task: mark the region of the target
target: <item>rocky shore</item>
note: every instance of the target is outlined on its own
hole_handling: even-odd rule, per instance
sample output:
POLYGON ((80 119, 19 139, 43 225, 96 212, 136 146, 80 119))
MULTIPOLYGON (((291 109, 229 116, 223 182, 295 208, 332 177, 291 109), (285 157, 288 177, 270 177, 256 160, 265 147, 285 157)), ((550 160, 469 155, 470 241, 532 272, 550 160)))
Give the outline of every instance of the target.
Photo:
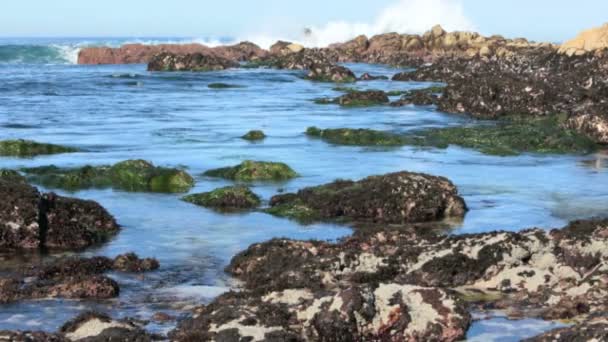
MULTIPOLYGON (((225 271, 241 284, 179 319, 177 327, 164 336, 148 333, 143 322, 132 319, 114 319, 102 313, 84 312, 53 333, 0 331, 1 341, 325 341, 462 341, 473 322, 472 311, 501 310, 514 319, 524 317, 569 321, 569 326, 534 337, 530 341, 608 340, 608 219, 601 218, 573 221, 563 228, 548 230, 529 228, 517 232, 498 231, 479 234, 449 235, 439 229, 448 220, 462 220, 469 209, 455 184, 447 178, 405 171, 352 180, 339 180, 273 196, 266 202, 243 183, 284 182, 301 176, 287 164, 280 162, 245 160, 241 164, 209 170, 199 176, 236 184, 182 197, 183 201, 225 213, 253 210, 306 223, 335 222, 351 224, 355 234, 335 242, 278 238, 252 245, 232 258, 225 271)), ((278 42, 267 51, 247 42, 213 49, 200 45, 127 45, 120 48, 91 48, 80 51, 79 64, 147 63, 151 72, 216 71, 242 67, 302 70, 302 78, 315 82, 352 83, 379 79, 371 74, 357 75, 339 62, 381 63, 417 68, 394 75, 392 82, 410 81, 441 82, 442 86, 391 93, 373 89, 333 88, 343 94, 335 98, 317 99, 315 103, 346 107, 432 105, 444 112, 498 121, 496 125, 424 130, 407 135, 365 129, 308 127, 306 136, 338 145, 395 147, 407 145, 445 147, 453 144, 500 156, 529 152, 587 153, 608 142, 608 46, 596 43, 608 27, 599 28, 561 46, 466 32, 446 32, 439 25, 422 35, 385 34, 369 38, 364 36, 318 50, 287 42, 278 42)), ((187 192, 195 186, 194 177, 182 169, 157 166, 137 158, 109 165, 68 168, 46 166, 0 171, 0 249, 7 254, 58 251, 79 251, 108 242, 121 230, 113 216, 98 203, 41 191, 27 182, 65 190, 100 188, 171 194, 187 192)), ((159 269, 159 261, 128 253, 113 257, 52 256, 37 264, 24 264, 0 271, 0 300, 2 304, 45 299, 104 300, 118 297, 121 286, 108 272, 141 273, 159 269)), ((62 153, 78 153, 79 149, 24 140, 0 141, 0 155, 19 158, 62 153)), ((265 133, 255 130, 241 137, 247 145, 265 140, 265 133)), ((212 89, 232 88, 230 84, 214 83, 212 89)))

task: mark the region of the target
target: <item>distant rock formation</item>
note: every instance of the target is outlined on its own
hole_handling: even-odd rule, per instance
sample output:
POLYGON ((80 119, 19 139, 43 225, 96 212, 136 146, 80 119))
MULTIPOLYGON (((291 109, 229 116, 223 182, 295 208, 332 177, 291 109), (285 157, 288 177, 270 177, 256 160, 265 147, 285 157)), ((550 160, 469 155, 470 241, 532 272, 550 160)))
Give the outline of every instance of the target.
POLYGON ((85 48, 80 51, 78 58, 78 64, 128 64, 147 63, 151 60, 153 56, 163 53, 167 53, 179 55, 202 53, 237 61, 250 60, 264 57, 269 53, 256 45, 248 42, 242 42, 235 45, 212 48, 199 44, 165 44, 157 45, 127 44, 119 48, 103 47, 95 47, 85 48))
POLYGON ((602 26, 583 31, 575 38, 562 44, 558 51, 569 56, 582 55, 592 51, 601 50, 608 48, 608 22, 602 26))

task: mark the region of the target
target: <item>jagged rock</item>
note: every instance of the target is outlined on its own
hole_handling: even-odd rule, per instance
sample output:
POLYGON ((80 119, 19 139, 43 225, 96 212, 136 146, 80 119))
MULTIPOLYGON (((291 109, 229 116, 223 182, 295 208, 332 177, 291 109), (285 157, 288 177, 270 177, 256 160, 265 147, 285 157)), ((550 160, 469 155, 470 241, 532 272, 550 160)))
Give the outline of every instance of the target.
POLYGON ((575 38, 562 44, 559 49, 559 53, 561 53, 570 56, 581 55, 598 50, 603 50, 608 48, 608 23, 600 27, 587 30, 582 32, 575 38))
POLYGON ((198 72, 211 71, 216 71, 239 67, 239 64, 235 61, 209 54, 198 53, 194 54, 179 55, 167 53, 160 53, 160 54, 153 56, 148 63, 148 71, 194 71, 198 72))
POLYGON ((314 292, 307 289, 289 289, 269 293, 263 296, 246 293, 230 293, 221 296, 208 306, 199 309, 195 318, 184 321, 170 335, 170 339, 178 341, 234 339, 235 340, 328 341, 384 340, 458 341, 463 338, 470 322, 470 317, 460 301, 442 290, 395 284, 380 284, 376 286, 349 287, 323 292, 314 292))
POLYGON ((159 265, 155 259, 141 259, 133 253, 128 253, 112 259, 105 257, 82 258, 72 257, 61 258, 47 262, 41 265, 26 267, 19 272, 0 278, 0 303, 4 303, 27 299, 61 298, 74 299, 106 299, 118 296, 119 292, 119 285, 112 279, 102 274, 109 271, 134 272, 145 272, 157 269, 159 265))
POLYGON ((312 64, 308 73, 307 78, 311 80, 323 82, 350 83, 356 81, 356 77, 352 71, 345 67, 337 65, 331 64, 312 64))
POLYGON ((41 248, 62 249, 80 249, 104 242, 117 233, 119 228, 114 219, 105 209, 95 202, 64 197, 51 194, 40 194, 37 189, 25 183, 8 182, 0 179, 0 193, 4 203, 0 207, 0 247, 7 249, 37 249, 41 248))
POLYGON ((450 217, 462 218, 467 210, 463 199, 459 196, 456 187, 446 178, 417 173, 400 172, 379 176, 372 176, 357 182, 342 180, 316 187, 306 188, 294 194, 285 194, 274 196, 270 202, 271 208, 267 211, 274 215, 288 217, 303 220, 343 219, 355 221, 367 221, 387 223, 399 223, 432 221, 450 217))

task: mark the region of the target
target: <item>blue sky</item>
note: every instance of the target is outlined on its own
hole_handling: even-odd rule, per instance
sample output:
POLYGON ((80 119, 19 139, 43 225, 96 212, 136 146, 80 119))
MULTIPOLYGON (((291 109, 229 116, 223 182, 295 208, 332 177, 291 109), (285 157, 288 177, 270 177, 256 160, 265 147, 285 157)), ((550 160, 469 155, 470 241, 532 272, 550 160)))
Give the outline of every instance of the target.
MULTIPOLYGON (((387 7, 396 2, 417 0, 312 0, 300 1, 270 0, 207 1, 185 0, 110 0, 94 1, 72 0, 12 0, 3 2, 0 14, 0 36, 176 36, 197 37, 220 36, 240 36, 248 32, 266 32, 279 33, 298 30, 308 26, 322 26, 329 22, 340 20, 350 22, 370 23, 387 7)), ((485 34, 499 33, 509 37, 521 36, 536 40, 549 41, 559 41, 570 38, 582 29, 600 25, 608 20, 608 0, 506 0, 500 1, 478 0, 436 0, 451 2, 460 2, 466 17, 476 29, 485 34)), ((411 16, 418 17, 425 13, 403 13, 403 20, 411 16)))

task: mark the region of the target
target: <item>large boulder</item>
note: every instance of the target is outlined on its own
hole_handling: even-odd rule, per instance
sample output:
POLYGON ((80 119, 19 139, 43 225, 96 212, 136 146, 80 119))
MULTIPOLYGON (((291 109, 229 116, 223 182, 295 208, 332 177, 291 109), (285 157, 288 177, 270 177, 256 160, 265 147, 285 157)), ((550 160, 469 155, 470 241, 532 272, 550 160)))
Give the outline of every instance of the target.
POLYGON ((158 261, 150 258, 141 259, 133 253, 129 253, 118 256, 114 259, 103 257, 84 258, 68 257, 51 260, 40 265, 26 266, 22 269, 12 273, 5 273, 0 280, 0 303, 9 303, 21 300, 53 298, 82 299, 105 299, 117 297, 119 293, 119 284, 114 280, 103 274, 110 271, 138 273, 156 270, 159 266, 158 261))
POLYGON ((328 291, 314 291, 296 288, 272 292, 262 296, 249 293, 231 293, 221 296, 210 305, 198 309, 195 318, 183 321, 170 335, 171 339, 177 341, 210 340, 339 341, 371 340, 430 341, 458 341, 464 337, 470 322, 470 315, 465 311, 462 303, 443 290, 396 284, 380 284, 376 286, 349 287, 328 291))
POLYGON ((569 56, 581 55, 598 50, 602 50, 608 48, 608 22, 602 26, 594 28, 581 32, 577 37, 562 44, 559 49, 559 53, 565 54, 569 56))
POLYGON ((151 58, 148 64, 148 71, 194 71, 198 72, 211 71, 218 71, 230 68, 235 68, 239 66, 237 62, 208 53, 200 53, 180 55, 168 53, 161 53, 151 58))
POLYGON ((4 249, 36 249, 41 248, 64 249, 80 249, 104 242, 117 233, 119 228, 115 220, 105 209, 95 202, 59 196, 52 194, 42 194, 35 188, 25 183, 18 183, 0 180, 0 193, 3 200, 0 210, 0 246, 4 249))
POLYGON ((355 221, 367 221, 383 223, 402 223, 432 221, 448 218, 462 218, 467 210, 464 200, 458 194, 456 186, 446 178, 417 173, 405 172, 399 172, 380 176, 373 176, 356 182, 343 180, 324 185, 304 189, 294 194, 286 194, 274 196, 270 202, 271 208, 267 211, 274 215, 288 217, 303 220, 317 220, 340 219, 355 221))

